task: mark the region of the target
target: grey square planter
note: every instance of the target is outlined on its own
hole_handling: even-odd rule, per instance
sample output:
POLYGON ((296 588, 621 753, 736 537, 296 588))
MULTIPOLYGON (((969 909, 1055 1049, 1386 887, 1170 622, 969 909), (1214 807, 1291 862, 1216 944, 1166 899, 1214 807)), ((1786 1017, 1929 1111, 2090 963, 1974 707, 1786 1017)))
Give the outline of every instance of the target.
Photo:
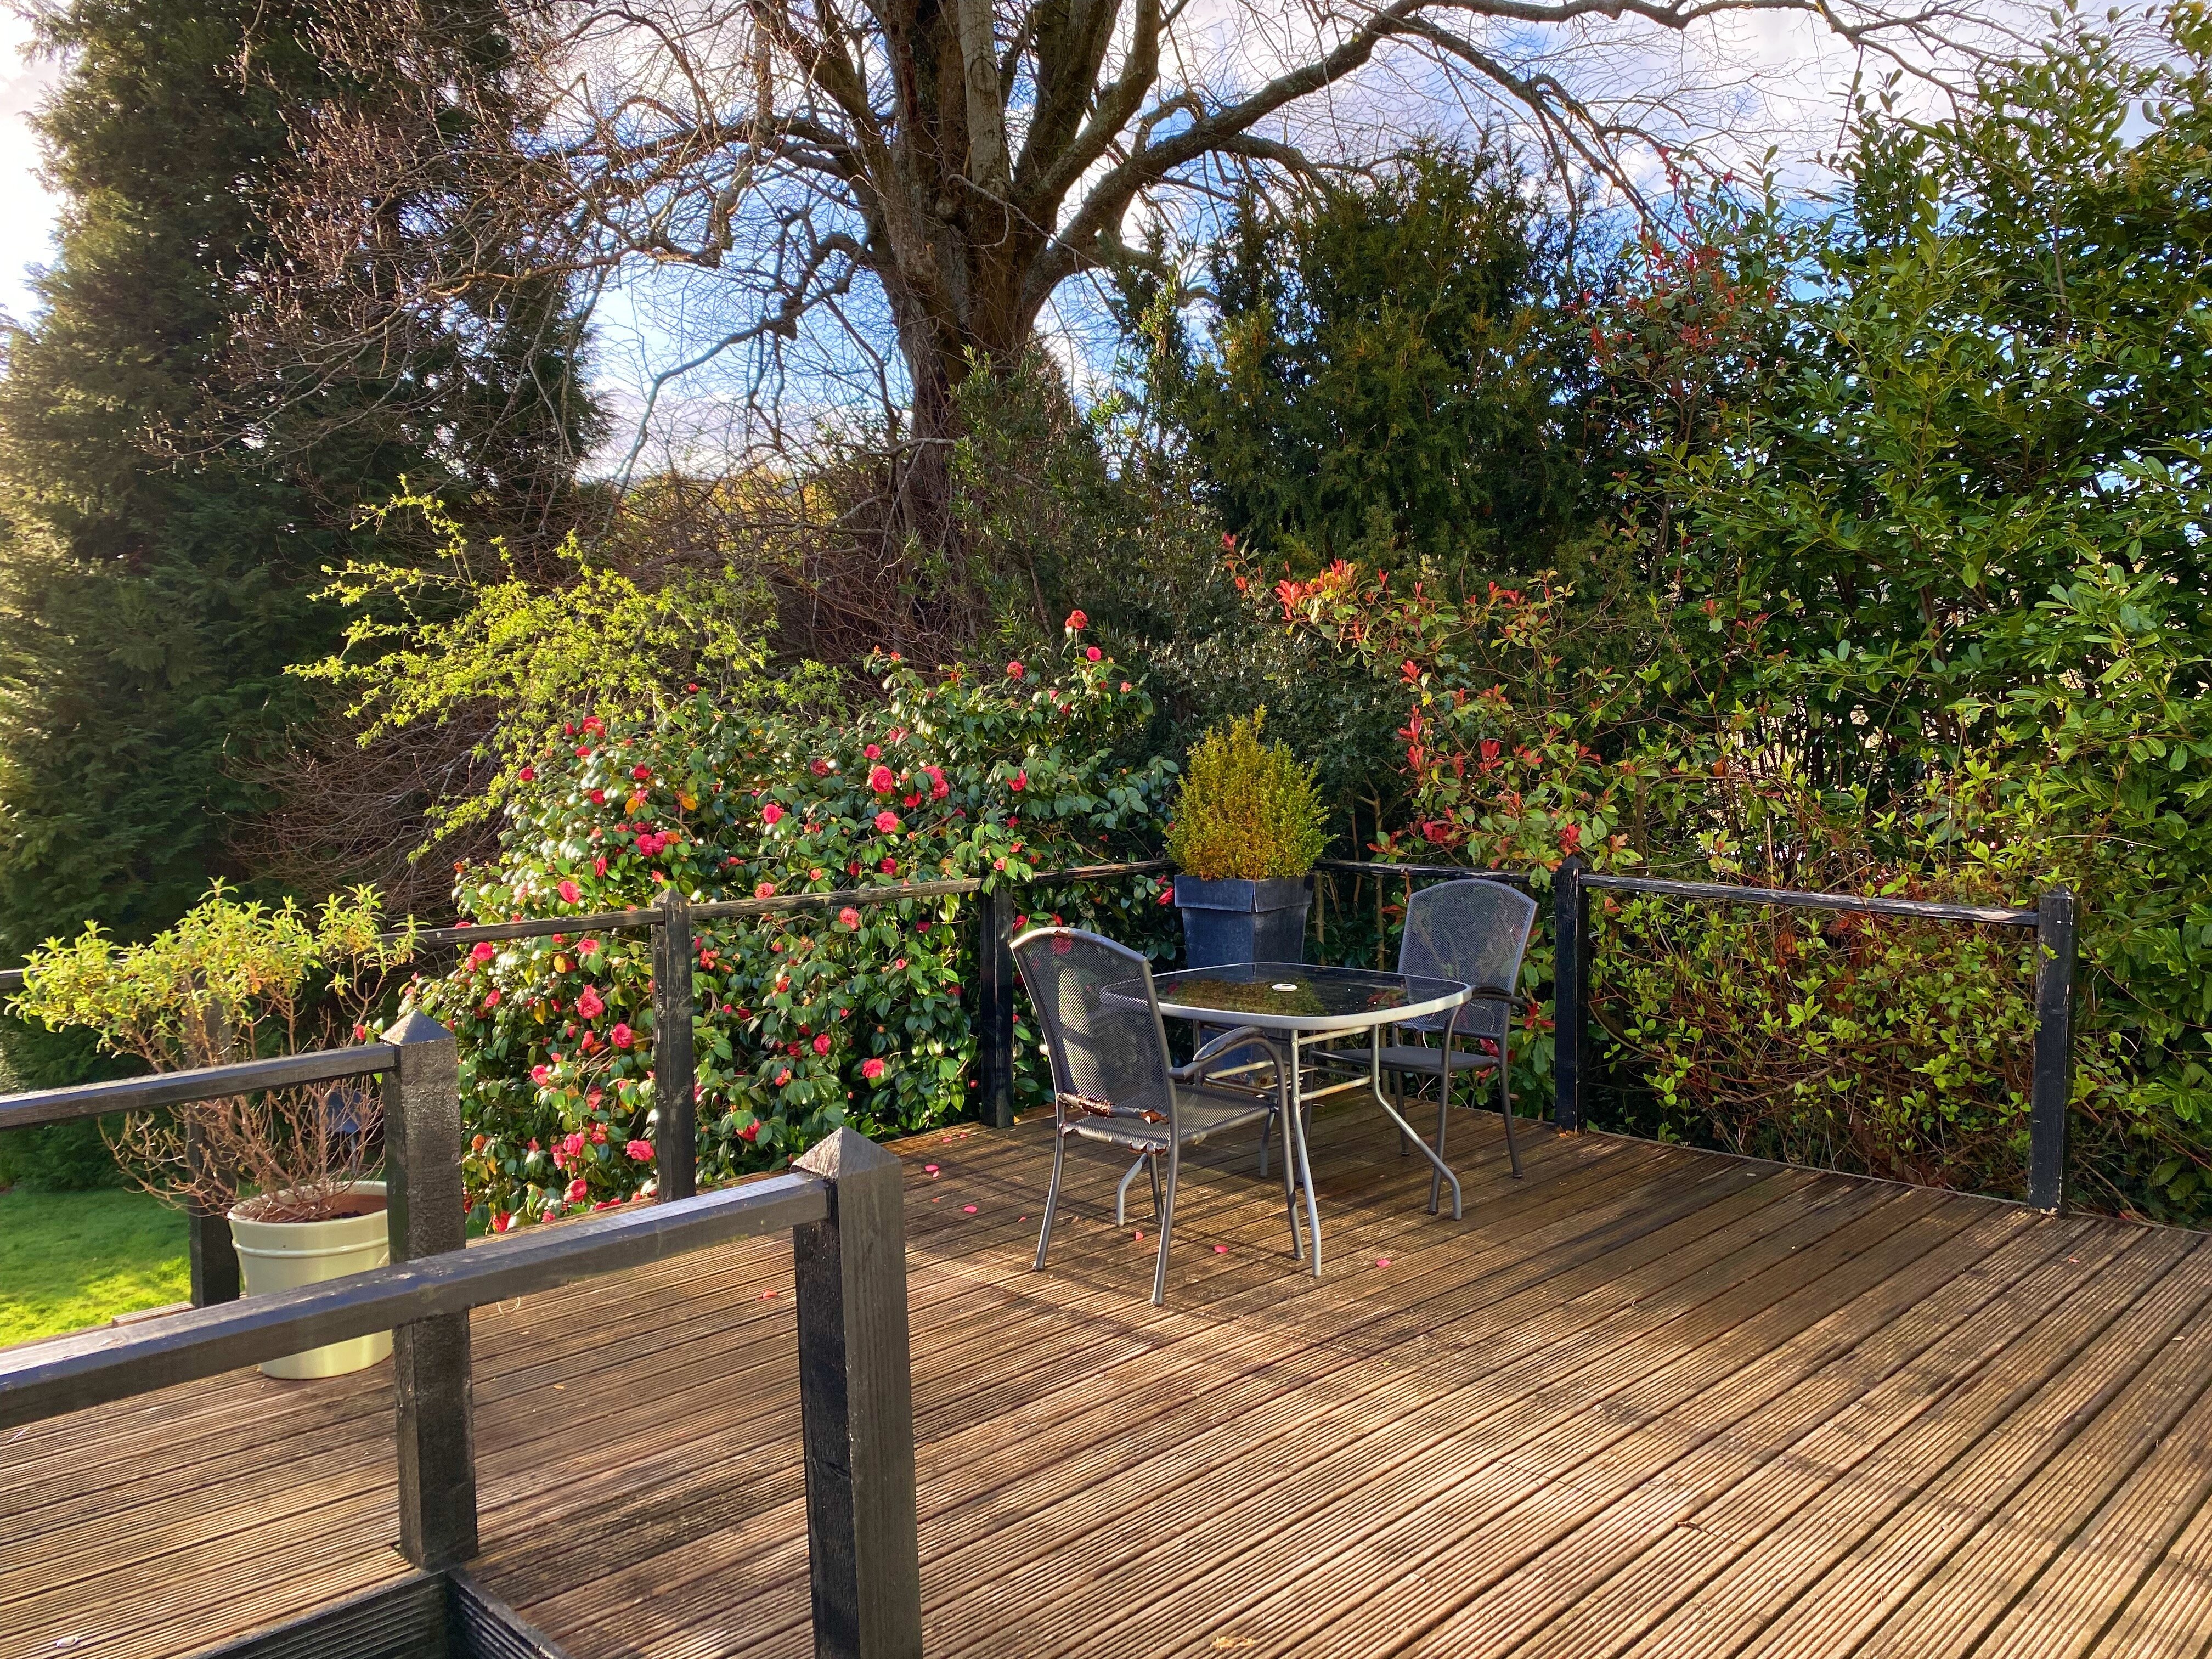
POLYGON ((1310 878, 1208 880, 1180 874, 1174 878, 1174 896, 1183 922, 1187 967, 1205 968, 1267 961, 1302 962, 1310 894, 1310 878))

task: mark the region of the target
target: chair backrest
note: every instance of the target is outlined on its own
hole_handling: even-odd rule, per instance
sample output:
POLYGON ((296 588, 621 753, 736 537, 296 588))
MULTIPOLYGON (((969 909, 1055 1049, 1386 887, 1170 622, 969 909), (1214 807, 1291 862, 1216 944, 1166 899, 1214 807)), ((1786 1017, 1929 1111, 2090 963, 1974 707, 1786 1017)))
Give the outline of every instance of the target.
MULTIPOLYGON (((1407 903, 1399 963, 1400 972, 1456 980, 1478 987, 1516 990, 1522 957, 1538 908, 1533 896, 1504 883, 1477 878, 1441 881, 1413 892, 1407 903)), ((1508 1010, 1503 1003, 1479 1000, 1465 1006, 1455 1028, 1462 1034, 1498 1038, 1505 1032, 1508 1010)), ((1449 1022, 1449 1015, 1418 1024, 1440 1030, 1449 1022)))
POLYGON ((1056 1091, 1109 1103, 1115 1115, 1175 1119, 1176 1103, 1168 1048, 1147 957, 1114 941, 1082 930, 1052 927, 1033 930, 1012 941, 1012 952, 1043 1026, 1056 1091), (1113 998, 1103 994, 1109 987, 1125 988, 1113 998))

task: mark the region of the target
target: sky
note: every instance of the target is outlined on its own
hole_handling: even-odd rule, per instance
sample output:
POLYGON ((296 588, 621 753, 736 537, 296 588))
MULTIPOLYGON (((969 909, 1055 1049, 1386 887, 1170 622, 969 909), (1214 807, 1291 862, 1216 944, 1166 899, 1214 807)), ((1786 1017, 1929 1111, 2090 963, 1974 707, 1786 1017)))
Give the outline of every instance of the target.
POLYGON ((52 260, 54 204, 37 179, 38 148, 26 119, 51 87, 56 67, 50 63, 27 64, 22 52, 30 35, 27 24, 11 10, 0 11, 0 307, 17 320, 29 317, 33 298, 27 284, 28 267, 52 260))

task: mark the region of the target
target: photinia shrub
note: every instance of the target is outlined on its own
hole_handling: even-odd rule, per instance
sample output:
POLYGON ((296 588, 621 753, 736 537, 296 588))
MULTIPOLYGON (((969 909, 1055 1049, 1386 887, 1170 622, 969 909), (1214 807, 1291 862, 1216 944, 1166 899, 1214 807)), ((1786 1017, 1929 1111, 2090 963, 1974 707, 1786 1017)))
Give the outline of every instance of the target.
MULTIPOLYGON (((1070 617, 1062 659, 927 679, 894 657, 876 659, 887 701, 848 725, 720 709, 702 696, 633 727, 586 718, 530 764, 512 802, 497 862, 459 873, 457 898, 465 917, 481 921, 648 908, 672 883, 702 902, 970 877, 1016 887, 1018 906, 1165 952, 1162 884, 1148 878, 1061 888, 1026 885, 1036 872, 1156 856, 1171 763, 1133 757, 1151 700, 1081 636, 1079 611, 1070 617)), ((655 1127, 664 1110, 697 1113, 702 1182, 781 1164, 842 1124, 876 1135, 919 1130, 969 1112, 976 1042, 967 1004, 975 981, 969 900, 913 898, 830 911, 703 920, 695 924, 695 1100, 663 1102, 653 1087, 653 933, 643 927, 475 945, 447 978, 417 985, 416 1000, 459 1036, 471 1214, 495 1231, 651 1192, 655 1127)), ((1018 1025, 1018 1104, 1041 1096, 1036 1036, 1018 1025)))

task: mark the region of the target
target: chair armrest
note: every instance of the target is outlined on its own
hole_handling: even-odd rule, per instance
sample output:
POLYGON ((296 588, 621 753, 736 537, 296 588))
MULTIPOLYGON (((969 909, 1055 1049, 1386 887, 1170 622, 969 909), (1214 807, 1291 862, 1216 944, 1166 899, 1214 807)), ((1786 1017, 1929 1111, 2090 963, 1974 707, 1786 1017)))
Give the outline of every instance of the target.
POLYGON ((1206 1042, 1185 1066, 1173 1069, 1170 1075, 1177 1081, 1194 1081, 1206 1076, 1207 1065, 1230 1049, 1252 1044, 1264 1048, 1273 1062, 1281 1065, 1280 1052, 1270 1036, 1258 1027, 1244 1026, 1230 1030, 1206 1042))

